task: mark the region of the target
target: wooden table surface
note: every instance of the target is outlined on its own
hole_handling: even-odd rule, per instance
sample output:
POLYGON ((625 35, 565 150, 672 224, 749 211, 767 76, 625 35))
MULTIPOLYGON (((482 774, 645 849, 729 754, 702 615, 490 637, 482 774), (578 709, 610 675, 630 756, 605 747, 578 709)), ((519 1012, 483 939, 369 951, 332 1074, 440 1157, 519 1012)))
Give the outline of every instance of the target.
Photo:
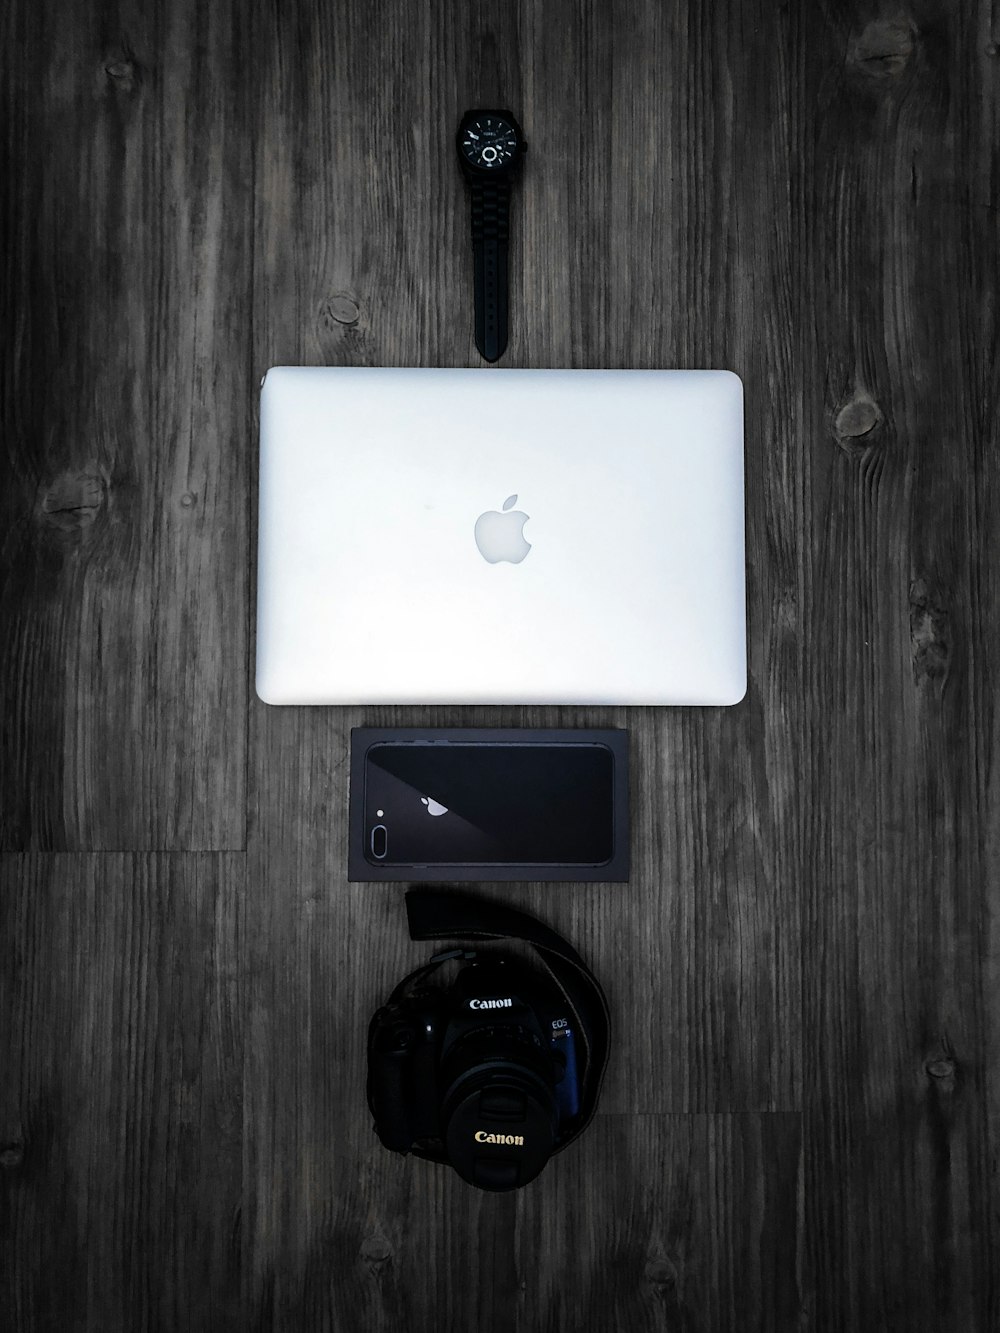
POLYGON ((998 778, 998 179, 1000 20, 989 0, 487 2, 367 0, 278 4, 11 0, 2 17, 3 418, 0 846, 0 1325, 6 1330, 689 1330, 983 1331, 1000 1328, 998 778), (462 109, 490 104, 514 108, 532 145, 513 208, 511 366, 731 367, 745 380, 750 692, 735 709, 274 709, 257 702, 252 684, 257 389, 270 364, 473 365, 468 212, 452 139, 462 109), (352 725, 627 725, 633 748, 632 883, 493 888, 570 935, 607 985, 618 1034, 599 1120, 527 1190, 489 1197, 439 1167, 387 1154, 374 1140, 363 1096, 365 1023, 391 983, 427 951, 407 940, 400 888, 346 884, 347 746, 352 725))

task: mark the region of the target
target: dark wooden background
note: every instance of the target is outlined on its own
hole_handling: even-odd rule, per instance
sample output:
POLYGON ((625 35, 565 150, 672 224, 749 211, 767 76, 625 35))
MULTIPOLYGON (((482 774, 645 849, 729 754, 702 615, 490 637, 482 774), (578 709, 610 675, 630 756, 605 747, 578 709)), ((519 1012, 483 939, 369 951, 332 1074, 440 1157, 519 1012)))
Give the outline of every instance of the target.
POLYGON ((650 0, 214 3, 10 0, 0 16, 3 280, 0 939, 0 1327, 17 1330, 752 1330, 994 1330, 1000 1327, 998 858, 998 483, 997 164, 1000 18, 991 0, 650 0), (271 363, 473 365, 466 205, 451 139, 460 111, 475 103, 512 106, 532 144, 514 209, 510 366, 729 366, 744 378, 747 406, 750 692, 733 710, 268 709, 252 692, 256 395, 271 363), (365 1021, 392 981, 426 953, 406 939, 400 888, 346 885, 347 739, 352 725, 397 723, 627 725, 634 742, 632 884, 495 888, 570 934, 606 981, 619 1033, 599 1120, 525 1192, 485 1197, 445 1171, 379 1149, 363 1101, 365 1021))

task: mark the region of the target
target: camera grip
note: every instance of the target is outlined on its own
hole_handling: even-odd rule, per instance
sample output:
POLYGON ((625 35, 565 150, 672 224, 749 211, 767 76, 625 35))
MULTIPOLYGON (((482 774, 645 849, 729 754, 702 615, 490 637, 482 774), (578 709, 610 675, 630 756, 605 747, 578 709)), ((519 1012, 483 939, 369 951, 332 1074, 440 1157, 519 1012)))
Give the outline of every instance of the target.
POLYGON ((387 1149, 405 1154, 411 1149, 413 1138, 406 1107, 405 1086, 407 1065, 410 1057, 407 1049, 395 1045, 392 1041, 390 1024, 396 1020, 381 1009, 374 1017, 369 1031, 367 1100, 373 1117, 376 1134, 387 1149))

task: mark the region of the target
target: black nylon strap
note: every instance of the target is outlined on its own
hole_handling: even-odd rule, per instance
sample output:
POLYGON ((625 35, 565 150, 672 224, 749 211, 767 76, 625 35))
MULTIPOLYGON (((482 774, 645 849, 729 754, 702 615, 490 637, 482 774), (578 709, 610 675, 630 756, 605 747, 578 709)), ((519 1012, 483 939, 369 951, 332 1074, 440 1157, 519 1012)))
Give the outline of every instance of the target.
POLYGON ((610 1011, 602 988, 579 954, 556 932, 528 914, 502 904, 482 900, 471 895, 432 888, 414 888, 405 893, 410 937, 415 940, 469 939, 513 939, 529 943, 575 1015, 584 1055, 580 1120, 564 1147, 588 1124, 596 1109, 608 1058, 610 1042, 610 1011))
POLYGON ((502 355, 508 340, 508 286, 509 184, 504 181, 475 180, 471 188, 471 214, 474 261, 475 323, 476 345, 484 359, 490 362, 496 361, 502 355))

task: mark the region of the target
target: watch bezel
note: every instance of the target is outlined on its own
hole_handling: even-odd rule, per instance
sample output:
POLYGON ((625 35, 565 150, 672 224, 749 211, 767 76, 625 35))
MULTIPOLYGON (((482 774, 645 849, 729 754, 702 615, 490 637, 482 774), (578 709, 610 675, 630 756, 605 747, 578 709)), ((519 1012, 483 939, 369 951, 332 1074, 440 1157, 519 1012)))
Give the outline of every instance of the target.
POLYGON ((467 110, 462 116, 456 135, 456 146, 462 170, 470 177, 483 180, 497 179, 509 177, 516 171, 527 148, 523 132, 517 119, 509 110, 493 108, 482 108, 467 110), (511 161, 499 166, 485 167, 472 163, 463 152, 463 139, 468 125, 473 121, 483 117, 493 117, 504 120, 510 124, 516 136, 516 146, 511 161))

